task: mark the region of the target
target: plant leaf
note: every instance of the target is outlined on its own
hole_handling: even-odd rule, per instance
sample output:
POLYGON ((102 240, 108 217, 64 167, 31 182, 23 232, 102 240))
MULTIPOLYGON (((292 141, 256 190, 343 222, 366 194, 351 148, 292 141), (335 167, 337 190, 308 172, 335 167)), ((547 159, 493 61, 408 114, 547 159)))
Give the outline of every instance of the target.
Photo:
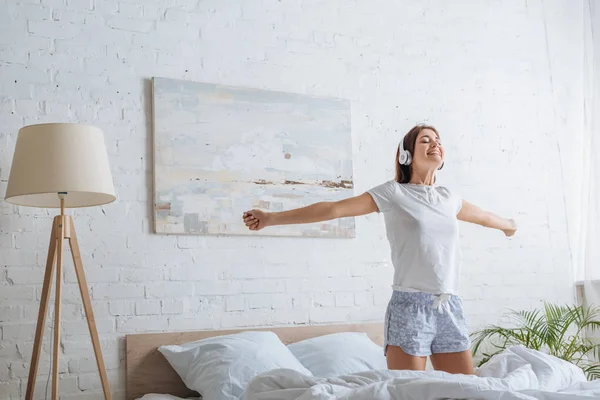
POLYGON ((600 308, 562 305, 543 303, 543 310, 520 311, 508 310, 506 314, 515 326, 507 328, 496 325, 491 325, 476 331, 471 334, 473 342, 473 355, 477 354, 485 343, 494 350, 481 353, 484 357, 479 365, 483 365, 496 355, 513 345, 523 345, 534 350, 543 351, 579 366, 585 373, 588 379, 600 379, 600 365, 597 361, 600 357, 600 343, 595 343, 585 337, 586 330, 593 331, 600 328, 600 308))

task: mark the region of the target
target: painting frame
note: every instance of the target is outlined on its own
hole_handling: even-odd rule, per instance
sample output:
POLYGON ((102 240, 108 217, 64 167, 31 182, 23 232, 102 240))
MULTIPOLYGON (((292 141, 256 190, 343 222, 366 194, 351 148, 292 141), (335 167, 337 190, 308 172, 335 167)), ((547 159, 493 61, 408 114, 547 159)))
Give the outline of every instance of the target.
POLYGON ((307 205, 320 201, 335 201, 354 196, 351 109, 349 100, 269 90, 157 77, 152 77, 153 212, 153 228, 155 234, 232 236, 245 235, 324 238, 356 238, 355 218, 351 217, 317 223, 271 227, 258 231, 250 231, 243 225, 242 212, 255 207, 269 211, 282 211, 307 205), (250 158, 248 152, 256 153, 250 158))

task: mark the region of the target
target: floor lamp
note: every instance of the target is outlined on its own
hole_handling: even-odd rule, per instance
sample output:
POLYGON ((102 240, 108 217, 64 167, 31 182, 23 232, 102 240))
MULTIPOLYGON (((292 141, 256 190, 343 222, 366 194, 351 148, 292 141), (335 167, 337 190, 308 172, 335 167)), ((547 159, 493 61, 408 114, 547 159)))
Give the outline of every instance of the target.
POLYGON ((25 399, 31 400, 33 396, 53 275, 56 271, 55 302, 55 321, 52 364, 52 400, 58 400, 58 367, 59 363, 63 251, 64 241, 69 244, 104 393, 105 399, 111 399, 110 391, 79 248, 72 218, 64 214, 65 208, 96 206, 113 202, 116 198, 102 131, 96 127, 80 124, 57 123, 26 126, 19 130, 9 178, 5 200, 10 203, 25 206, 47 208, 60 208, 60 213, 53 220, 46 266, 25 399))

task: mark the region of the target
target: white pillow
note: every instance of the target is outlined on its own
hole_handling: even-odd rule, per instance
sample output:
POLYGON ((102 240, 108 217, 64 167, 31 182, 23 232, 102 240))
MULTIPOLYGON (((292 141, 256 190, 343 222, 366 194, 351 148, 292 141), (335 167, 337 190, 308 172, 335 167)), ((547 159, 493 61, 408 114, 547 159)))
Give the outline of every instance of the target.
POLYGON ((343 332, 313 338, 287 345, 291 352, 315 377, 328 378, 351 374, 371 370, 387 369, 387 363, 383 352, 383 348, 374 343, 365 333, 355 332, 343 332))
POLYGON ((196 391, 206 399, 238 400, 243 397, 245 388, 250 380, 258 374, 275 369, 284 368, 295 370, 306 375, 312 375, 292 354, 288 349, 273 332, 246 331, 234 334, 209 338, 180 345, 170 345, 162 346, 158 349, 165 357, 189 389, 196 391))

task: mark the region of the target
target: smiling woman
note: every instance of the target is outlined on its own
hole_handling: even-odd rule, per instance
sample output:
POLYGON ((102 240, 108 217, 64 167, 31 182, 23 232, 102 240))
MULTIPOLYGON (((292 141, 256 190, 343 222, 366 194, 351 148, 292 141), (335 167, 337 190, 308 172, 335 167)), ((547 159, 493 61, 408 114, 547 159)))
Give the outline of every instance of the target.
MULTIPOLYGON (((419 163, 418 168, 426 168, 426 160, 430 165, 431 163, 439 165, 432 171, 443 169, 443 164, 444 152, 438 131, 432 126, 426 125, 417 125, 409 131, 399 145, 396 157, 396 181, 399 183, 409 183, 411 180, 412 172, 416 165, 411 166, 407 158, 401 164, 400 156, 404 150, 405 157, 411 157, 417 153, 420 153, 420 158, 425 162, 419 163)), ((416 171, 418 173, 423 171, 416 171)))
POLYGON ((502 218, 468 203, 448 187, 436 185, 436 172, 443 167, 445 154, 438 131, 430 125, 416 125, 400 141, 396 155, 396 177, 358 196, 335 202, 321 202, 293 210, 271 213, 258 210, 247 211, 242 217, 249 230, 258 230, 275 225, 310 223, 345 217, 381 212, 384 216, 394 269, 393 292, 386 311, 384 349, 389 369, 425 370, 426 357, 431 356, 433 368, 452 373, 473 374, 473 369, 467 325, 458 293, 460 269, 460 252, 458 226, 458 220, 500 230, 510 237, 517 231, 514 221, 502 218))

